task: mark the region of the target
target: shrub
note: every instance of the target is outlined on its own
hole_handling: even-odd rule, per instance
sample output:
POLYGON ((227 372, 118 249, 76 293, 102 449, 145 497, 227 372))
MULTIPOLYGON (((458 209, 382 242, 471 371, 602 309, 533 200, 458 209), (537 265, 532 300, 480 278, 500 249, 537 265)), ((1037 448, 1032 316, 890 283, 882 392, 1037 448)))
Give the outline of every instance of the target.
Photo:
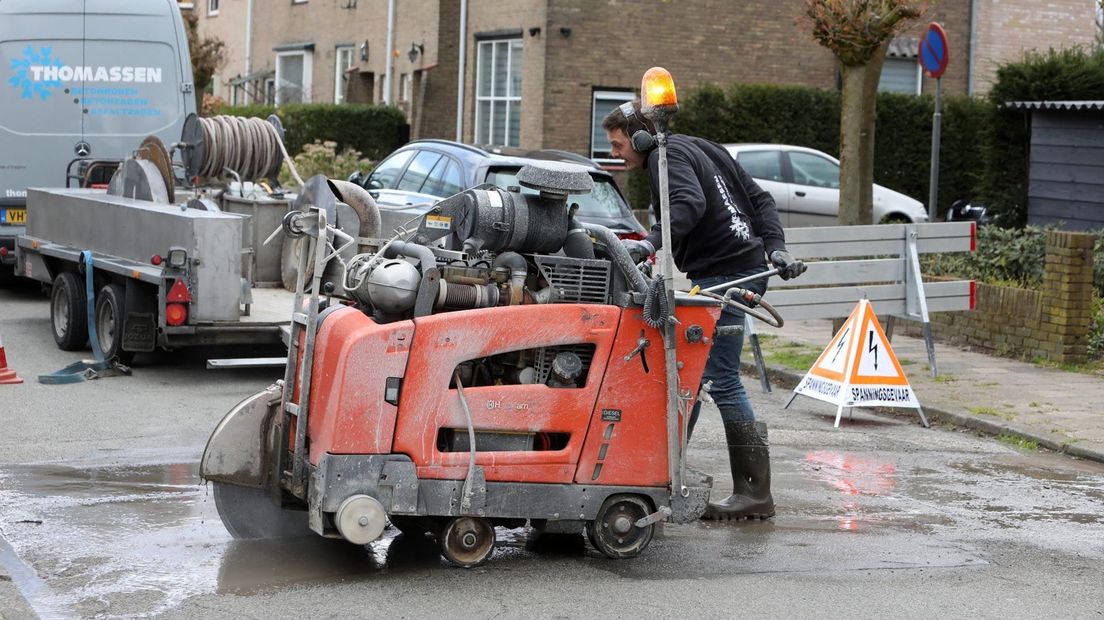
POLYGON ((1092 322, 1088 337, 1088 353, 1090 357, 1098 359, 1104 359, 1104 297, 1098 294, 1093 297, 1091 310, 1092 322))
POLYGON ((1007 229, 994 226, 985 226, 978 229, 976 252, 970 253, 926 255, 923 260, 924 272, 933 275, 952 275, 990 283, 1007 284, 1028 288, 1035 287, 1041 284, 1045 259, 1045 228, 1029 227, 1022 229, 1007 229))
POLYGON ((279 117, 286 131, 285 144, 289 153, 299 153, 315 141, 334 142, 340 151, 351 147, 370 159, 379 160, 409 140, 409 127, 401 110, 395 107, 358 104, 289 104, 278 107, 261 105, 226 107, 219 109, 220 114, 265 118, 274 113, 279 117))
MULTIPOLYGON (((306 145, 302 151, 293 157, 298 172, 304 181, 317 174, 322 174, 330 178, 344 180, 353 172, 359 170, 366 173, 372 169, 374 163, 367 159, 363 159, 360 152, 348 147, 338 153, 336 143, 331 141, 324 142, 316 140, 311 144, 306 145)), ((279 178, 282 185, 292 185, 292 177, 286 163, 281 170, 279 178)))
MULTIPOLYGON (((719 142, 756 142, 790 144, 814 148, 835 156, 839 149, 840 96, 836 91, 794 86, 733 84, 726 89, 716 85, 706 85, 690 93, 673 121, 674 131, 703 137, 719 142)), ((930 148, 934 102, 931 97, 880 93, 877 101, 875 181, 927 204, 929 195, 930 148)), ((944 104, 940 175, 939 213, 945 213, 950 204, 958 199, 973 197, 984 167, 980 147, 991 108, 988 102, 967 97, 945 97, 944 104)), ((643 193, 633 186, 641 182, 634 179, 627 191, 631 200, 647 199, 646 184, 643 193)), ((632 202, 639 209, 647 203, 632 202)))

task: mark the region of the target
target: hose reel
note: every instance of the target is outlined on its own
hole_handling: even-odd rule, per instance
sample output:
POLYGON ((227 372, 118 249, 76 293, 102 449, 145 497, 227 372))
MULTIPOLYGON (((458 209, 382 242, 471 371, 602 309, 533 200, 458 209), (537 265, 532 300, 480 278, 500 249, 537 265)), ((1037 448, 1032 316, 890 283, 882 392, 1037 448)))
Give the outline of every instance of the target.
POLYGON ((242 180, 269 179, 275 183, 284 160, 284 129, 278 117, 272 114, 266 119, 251 117, 219 116, 203 118, 190 113, 185 120, 181 140, 183 146, 182 155, 187 178, 214 178, 237 175, 242 180))

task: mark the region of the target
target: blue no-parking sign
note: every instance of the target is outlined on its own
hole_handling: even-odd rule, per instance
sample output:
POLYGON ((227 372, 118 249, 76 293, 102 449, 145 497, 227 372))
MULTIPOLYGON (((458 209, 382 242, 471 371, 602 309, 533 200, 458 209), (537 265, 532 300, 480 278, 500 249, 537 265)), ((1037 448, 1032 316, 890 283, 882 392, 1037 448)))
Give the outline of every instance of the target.
POLYGON ((933 22, 920 40, 918 54, 921 65, 932 78, 940 78, 946 69, 949 58, 948 44, 945 32, 939 24, 933 22))

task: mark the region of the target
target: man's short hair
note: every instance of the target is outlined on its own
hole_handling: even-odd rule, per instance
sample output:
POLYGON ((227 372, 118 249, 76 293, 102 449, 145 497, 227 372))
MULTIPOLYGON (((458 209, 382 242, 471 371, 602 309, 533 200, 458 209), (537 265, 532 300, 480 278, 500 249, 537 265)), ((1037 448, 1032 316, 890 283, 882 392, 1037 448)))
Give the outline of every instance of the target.
POLYGON ((651 124, 641 115, 641 105, 639 100, 634 100, 632 103, 634 113, 632 119, 628 119, 622 111, 620 106, 613 108, 604 118, 602 122, 603 129, 610 132, 620 129, 630 138, 636 132, 642 129, 646 130, 654 134, 654 129, 651 124))

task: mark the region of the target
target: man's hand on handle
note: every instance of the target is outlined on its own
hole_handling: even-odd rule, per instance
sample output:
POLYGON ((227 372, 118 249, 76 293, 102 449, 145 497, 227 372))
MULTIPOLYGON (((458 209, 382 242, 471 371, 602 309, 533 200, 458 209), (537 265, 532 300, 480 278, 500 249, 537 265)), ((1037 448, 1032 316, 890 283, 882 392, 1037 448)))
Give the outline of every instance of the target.
POLYGON ((789 280, 802 274, 807 270, 807 266, 801 261, 794 259, 787 251, 781 250, 776 250, 770 254, 770 260, 773 266, 779 268, 779 276, 784 280, 789 280))

